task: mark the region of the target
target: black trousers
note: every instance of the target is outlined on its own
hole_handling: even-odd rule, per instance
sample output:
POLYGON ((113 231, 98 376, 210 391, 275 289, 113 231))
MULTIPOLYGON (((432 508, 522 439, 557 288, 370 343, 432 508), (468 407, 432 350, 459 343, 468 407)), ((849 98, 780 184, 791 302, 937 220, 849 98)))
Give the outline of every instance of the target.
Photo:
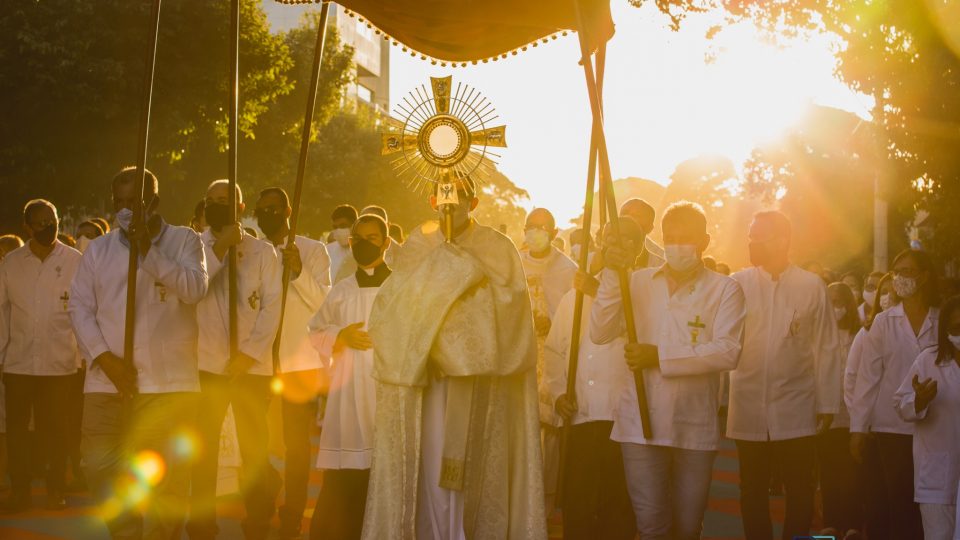
POLYGON ((858 494, 864 502, 866 535, 871 540, 892 540, 890 528, 890 521, 891 517, 887 500, 887 491, 879 456, 879 448, 876 436, 871 434, 867 438, 863 453, 863 462, 858 468, 858 494))
POLYGON ((246 539, 266 538, 274 511, 279 480, 268 459, 268 439, 267 412, 270 399, 270 376, 244 375, 231 380, 226 376, 199 372, 201 389, 197 420, 199 436, 201 441, 199 454, 194 464, 191 476, 190 518, 186 528, 191 539, 213 539, 218 531, 216 520, 216 487, 218 475, 218 455, 221 430, 228 406, 232 405, 236 423, 238 441, 243 465, 241 488, 247 516, 242 525, 246 539))
POLYGON ((359 540, 362 532, 370 471, 369 469, 342 469, 338 470, 326 469, 323 472, 322 486, 316 504, 310 527, 310 540, 359 540))
POLYGON ((849 450, 849 430, 845 428, 829 429, 816 437, 816 442, 820 488, 822 497, 824 525, 838 530, 842 534, 851 529, 862 530, 864 516, 862 499, 858 490, 858 467, 849 450))
POLYGON ((598 538, 632 540, 636 534, 636 521, 627 488, 620 443, 610 440, 613 421, 594 421, 571 426, 565 449, 564 491, 561 503, 565 540, 590 539, 598 538))
POLYGON ((875 433, 877 444, 879 461, 885 483, 887 503, 890 517, 890 537, 894 539, 905 538, 923 540, 922 523, 918 505, 914 501, 914 473, 912 447, 913 437, 909 435, 882 433, 875 433))
POLYGON ((746 540, 769 540, 773 537, 769 503, 769 486, 772 468, 775 463, 781 466, 786 498, 786 514, 782 536, 783 540, 790 540, 796 536, 805 536, 809 534, 814 509, 815 481, 815 437, 810 436, 779 441, 737 441, 740 476, 740 499, 744 533, 746 540))
POLYGON ((85 381, 86 369, 80 369, 72 378, 70 385, 70 391, 68 399, 67 439, 68 443, 67 453, 70 470, 74 479, 82 478, 80 445, 81 441, 81 433, 84 399, 84 394, 83 390, 85 381))
POLYGON ((292 401, 284 398, 281 402, 281 407, 285 452, 284 505, 280 509, 281 532, 299 534, 307 501, 309 476, 311 471, 311 442, 310 437, 316 423, 317 413, 317 402, 314 398, 305 402, 292 401))
POLYGON ((29 428, 30 419, 33 414, 39 449, 46 464, 46 487, 49 494, 61 495, 64 489, 68 442, 68 422, 70 386, 75 375, 53 376, 39 376, 4 373, 3 378, 6 406, 8 466, 13 494, 24 497, 30 493, 32 465, 34 459, 29 428))

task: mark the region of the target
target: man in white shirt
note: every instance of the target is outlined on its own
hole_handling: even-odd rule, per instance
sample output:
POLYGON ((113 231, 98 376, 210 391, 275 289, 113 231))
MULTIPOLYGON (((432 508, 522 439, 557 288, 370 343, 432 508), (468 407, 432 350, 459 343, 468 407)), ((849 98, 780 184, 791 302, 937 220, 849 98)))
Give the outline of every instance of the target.
POLYGON ((0 366, 2 370, 7 418, 7 443, 12 490, 7 510, 18 511, 31 507, 30 491, 32 452, 29 425, 33 415, 40 448, 47 457, 47 509, 63 509, 66 504, 63 496, 68 444, 68 419, 71 382, 80 366, 78 351, 68 311, 69 288, 82 254, 56 240, 60 221, 53 203, 41 199, 28 202, 24 209, 24 228, 31 238, 26 245, 7 254, 0 266, 0 366))
MULTIPOLYGON (((531 301, 538 347, 538 381, 543 379, 544 341, 551 328, 553 314, 565 294, 572 289, 574 276, 578 265, 552 244, 558 233, 553 215, 546 208, 535 208, 528 214, 525 224, 525 248, 520 253, 531 301)), ((543 423, 542 432, 544 460, 544 477, 547 506, 551 507, 556 486, 559 463, 557 420, 554 410, 554 401, 541 392, 539 396, 540 418, 543 423)))
MULTIPOLYGON (((641 538, 697 539, 701 537, 703 516, 707 505, 713 463, 720 441, 718 410, 722 373, 736 368, 741 345, 745 313, 743 292, 734 280, 703 268, 702 256, 710 241, 703 211, 696 204, 681 202, 669 207, 662 220, 667 263, 659 269, 640 269, 631 274, 630 285, 639 343, 625 346, 626 362, 632 371, 643 370, 651 420, 652 439, 644 438, 634 383, 624 385, 610 438, 622 443, 624 468, 641 538)), ((614 244, 607 248, 608 269, 604 270, 591 317, 591 336, 596 343, 607 343, 620 337, 624 330, 624 316, 618 277, 613 269, 629 263, 634 255, 614 244)))
POLYGON ((299 536, 306 502, 310 467, 310 437, 316 422, 320 377, 321 359, 312 345, 308 333, 308 323, 324 302, 330 287, 330 261, 323 243, 298 235, 293 245, 285 248, 289 234, 289 218, 292 212, 287 193, 279 187, 270 187, 261 191, 256 207, 256 215, 260 229, 273 245, 277 255, 290 272, 290 276, 280 343, 274 343, 274 354, 278 357, 282 387, 281 399, 282 429, 285 448, 284 473, 284 506, 280 508, 280 537, 293 538, 299 536))
POLYGON ((650 235, 653 231, 656 214, 655 210, 647 201, 637 198, 631 198, 622 204, 619 211, 620 217, 630 217, 642 228, 647 236, 644 243, 644 250, 639 256, 641 260, 636 266, 641 268, 648 267, 660 267, 664 262, 664 250, 651 239, 650 235))
MULTIPOLYGON (((201 451, 195 462, 192 477, 191 514, 187 529, 191 539, 215 538, 217 531, 215 501, 219 443, 222 425, 229 405, 233 408, 242 460, 243 493, 247 516, 242 525, 246 538, 265 538, 274 512, 274 500, 279 487, 275 472, 268 461, 267 409, 271 398, 272 349, 279 323, 281 287, 281 269, 273 247, 244 233, 239 222, 229 222, 229 184, 227 180, 217 180, 210 184, 206 193, 205 216, 209 227, 201 236, 210 275, 210 288, 198 305, 201 400, 197 422, 201 441, 201 451), (234 246, 237 253, 237 353, 231 357, 229 326, 228 250, 234 246)), ((244 209, 241 189, 236 186, 237 220, 244 209)))
POLYGON ((579 280, 584 291, 575 390, 576 399, 567 394, 568 372, 574 311, 577 291, 572 289, 562 299, 553 316, 554 322, 546 339, 544 350, 544 372, 540 384, 541 391, 554 403, 558 417, 572 423, 566 440, 563 500, 559 501, 562 510, 564 538, 570 540, 596 538, 632 540, 636 534, 636 522, 627 489, 620 444, 609 439, 621 390, 633 377, 623 359, 625 340, 622 336, 604 344, 594 344, 589 337, 589 321, 598 283, 594 280, 579 280))
POLYGON ((350 258, 349 238, 351 229, 358 216, 357 209, 348 204, 343 204, 335 208, 331 215, 332 233, 333 240, 325 245, 330 259, 330 276, 333 281, 338 276, 341 264, 350 258))
POLYGON ((784 539, 808 535, 813 513, 815 485, 814 469, 815 435, 828 429, 842 399, 842 365, 838 332, 825 284, 817 275, 792 265, 788 257, 791 235, 790 222, 782 213, 771 211, 756 214, 749 231, 751 267, 732 276, 742 286, 747 306, 744 343, 738 367, 730 374, 729 409, 727 436, 736 440, 741 476, 741 507, 745 536, 748 540, 772 538, 768 493, 772 466, 777 463, 781 468, 786 494, 786 513, 783 532, 784 539))
POLYGON ((93 241, 86 250, 72 284, 68 307, 82 355, 91 362, 86 375, 81 449, 88 483, 102 506, 116 511, 104 516, 113 538, 179 538, 189 490, 189 455, 179 451, 187 441, 182 438, 193 429, 199 386, 197 371, 197 338, 196 303, 206 294, 208 284, 202 244, 193 230, 167 224, 158 213, 158 181, 152 173, 145 171, 144 221, 133 222, 132 207, 140 201, 136 168, 128 167, 115 176, 112 183, 113 201, 119 227, 93 241), (132 366, 123 358, 128 261, 131 243, 139 254, 132 366), (146 496, 150 498, 143 511, 139 510, 146 496))

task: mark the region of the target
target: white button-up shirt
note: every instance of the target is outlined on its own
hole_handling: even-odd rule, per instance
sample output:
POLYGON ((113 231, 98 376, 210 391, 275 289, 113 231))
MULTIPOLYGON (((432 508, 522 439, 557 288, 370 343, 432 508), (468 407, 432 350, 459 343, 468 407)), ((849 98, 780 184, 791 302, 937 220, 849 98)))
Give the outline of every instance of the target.
MULTIPOLYGON (((638 342, 657 345, 660 369, 644 369, 644 380, 651 419, 652 440, 646 440, 643 436, 635 384, 631 375, 621 394, 610 438, 616 441, 699 450, 717 450, 720 438, 718 413, 722 373, 736 368, 744 327, 744 298, 740 286, 730 278, 703 268, 693 281, 681 285, 671 297, 664 268, 633 271, 630 277, 631 299, 634 305, 638 342)), ((618 276, 615 272, 605 268, 591 315, 591 337, 595 343, 607 343, 623 335, 624 323, 618 276)))
POLYGON ((930 308, 921 328, 919 335, 915 335, 901 303, 877 315, 866 338, 861 354, 861 359, 850 409, 851 431, 865 433, 869 431, 902 434, 913 434, 914 425, 903 421, 890 406, 894 394, 917 356, 925 349, 936 345, 937 339, 939 309, 930 308))
MULTIPOLYGON (((279 323, 281 292, 281 267, 272 245, 244 233, 241 243, 237 247, 237 324, 238 350, 258 361, 249 369, 248 374, 268 376, 273 374, 272 349, 279 323)), ((217 259, 212 247, 216 240, 209 227, 201 237, 207 260, 210 278, 209 290, 197 306, 198 320, 200 329, 199 350, 200 357, 199 370, 222 375, 230 359, 229 314, 229 274, 226 254, 223 261, 217 259)))
MULTIPOLYGON (((138 373, 137 384, 139 393, 155 393, 199 391, 197 364, 197 334, 196 304, 206 293, 208 284, 203 249, 200 239, 192 229, 164 223, 150 250, 139 263, 136 285, 136 314, 134 332, 134 365, 138 373)), ((92 362, 85 381, 85 393, 117 393, 116 388, 94 360, 107 350, 118 356, 123 356, 129 245, 121 229, 114 229, 109 233, 94 240, 85 251, 71 288, 69 308, 81 352, 92 362)))
MULTIPOLYGON (((624 359, 625 338, 620 337, 604 344, 594 344, 589 337, 590 318, 594 299, 586 294, 583 298, 583 306, 575 389, 578 410, 571 420, 574 425, 593 421, 614 421, 614 413, 624 385, 634 379, 624 359)), ((570 290, 562 299, 554 315, 553 322, 544 347, 544 374, 541 384, 541 393, 547 395, 550 402, 555 403, 558 397, 566 393, 574 310, 577 290, 570 290)))
POLYGON ((838 332, 832 307, 823 281, 814 274, 791 265, 775 280, 762 268, 754 267, 735 273, 732 277, 739 282, 745 295, 747 308, 744 343, 738 368, 730 373, 730 401, 726 436, 734 439, 760 441, 776 441, 815 435, 817 426, 816 414, 837 414, 842 396, 842 368, 838 332))
MULTIPOLYGON (((299 276, 289 282, 280 348, 280 366, 283 373, 319 369, 322 365, 321 359, 311 343, 308 334, 308 325, 311 319, 320 308, 330 289, 330 260, 323 243, 301 236, 296 236, 295 241, 301 256, 302 270, 299 276)), ((282 249, 285 243, 275 247, 278 260, 282 260, 282 249)))
POLYGON ((913 440, 914 484, 914 499, 916 503, 951 505, 957 504, 957 486, 960 481, 960 417, 957 413, 960 409, 960 368, 952 354, 941 364, 936 363, 938 349, 934 347, 921 353, 906 374, 893 399, 894 406, 901 419, 915 425, 913 440), (921 381, 931 379, 937 382, 937 394, 926 408, 918 414, 915 409, 916 394, 911 383, 915 374, 921 381))
POLYGON ((74 374, 81 365, 78 349, 68 310, 70 284, 83 256, 76 250, 56 241, 51 253, 42 261, 30 250, 30 242, 6 255, 0 265, 0 364, 4 373, 52 376, 74 374))
POLYGON ((551 246, 549 254, 542 259, 534 258, 527 249, 521 252, 521 260, 526 278, 534 312, 539 313, 552 319, 554 313, 562 298, 573 286, 573 279, 578 267, 572 260, 555 247, 551 246))

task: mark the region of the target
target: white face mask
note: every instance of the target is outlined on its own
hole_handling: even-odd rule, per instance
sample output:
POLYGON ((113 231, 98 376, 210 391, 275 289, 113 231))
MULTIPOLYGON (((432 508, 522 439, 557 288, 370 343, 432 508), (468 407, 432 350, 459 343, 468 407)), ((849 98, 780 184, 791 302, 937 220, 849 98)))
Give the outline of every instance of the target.
POLYGON ((918 283, 916 279, 900 275, 895 275, 893 279, 893 287, 899 297, 904 298, 912 297, 918 291, 918 283))
POLYGON ((335 241, 342 247, 348 247, 350 234, 350 227, 343 227, 341 228, 336 228, 332 231, 332 235, 335 241))
POLYGON ((960 335, 952 335, 948 334, 948 339, 951 343, 956 349, 960 350, 960 335))
POLYGON ((834 307, 835 320, 839 321, 844 318, 847 312, 846 308, 844 307, 834 307))
POLYGON ((872 291, 863 291, 863 299, 866 304, 873 307, 876 297, 876 290, 872 291))
POLYGON ((668 265, 672 270, 683 273, 693 270, 701 261, 700 256, 697 250, 697 246, 690 244, 668 244, 664 246, 665 259, 668 265))
POLYGON ((889 293, 881 295, 880 300, 880 306, 882 311, 888 310, 894 304, 890 294, 889 293))
POLYGON ((86 249, 92 241, 91 239, 85 236, 81 235, 77 238, 77 248, 82 254, 86 249))
POLYGON ((118 227, 125 231, 128 231, 132 223, 133 217, 133 211, 128 208, 123 208, 117 212, 116 217, 116 223, 118 227))
POLYGON ((544 252, 550 245, 550 234, 541 229, 530 229, 525 232, 525 241, 531 252, 544 252))

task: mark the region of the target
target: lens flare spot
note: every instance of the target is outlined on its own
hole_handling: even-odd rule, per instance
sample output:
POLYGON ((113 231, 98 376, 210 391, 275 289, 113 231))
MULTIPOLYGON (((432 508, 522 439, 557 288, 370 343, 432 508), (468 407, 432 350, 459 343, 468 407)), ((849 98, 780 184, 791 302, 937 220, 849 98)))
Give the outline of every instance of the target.
POLYGON ((144 450, 137 454, 133 459, 132 466, 132 470, 135 476, 143 488, 155 486, 161 481, 166 471, 166 464, 163 458, 156 452, 149 450, 144 450))
POLYGON ((271 381, 270 386, 271 392, 275 395, 282 395, 284 388, 284 383, 280 377, 274 377, 271 381))

